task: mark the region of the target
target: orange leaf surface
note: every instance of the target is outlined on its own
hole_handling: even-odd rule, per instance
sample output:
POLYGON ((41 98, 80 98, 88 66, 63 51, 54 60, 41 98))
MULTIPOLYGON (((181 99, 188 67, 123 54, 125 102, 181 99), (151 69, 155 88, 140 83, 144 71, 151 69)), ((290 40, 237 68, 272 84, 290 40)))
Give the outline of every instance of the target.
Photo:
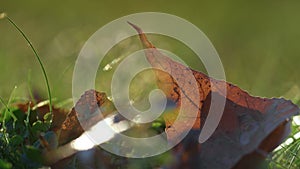
MULTIPOLYGON (((269 152, 271 151, 282 141, 274 143, 276 145, 271 148, 265 143, 260 147, 261 143, 275 130, 282 126, 287 119, 294 115, 299 114, 299 108, 290 101, 276 98, 271 99, 256 97, 250 95, 236 86, 224 81, 214 79, 209 77, 203 73, 191 69, 169 58, 156 49, 154 45, 149 42, 146 36, 139 27, 131 23, 128 23, 136 29, 139 34, 140 39, 145 49, 145 54, 147 59, 153 68, 161 70, 155 70, 158 87, 165 92, 167 98, 173 101, 180 107, 180 102, 184 101, 189 102, 190 107, 194 107, 198 112, 196 116, 191 117, 189 113, 190 109, 185 109, 186 119, 181 121, 181 125, 172 125, 178 115, 178 111, 170 115, 168 114, 164 116, 166 124, 166 130, 168 141, 172 142, 177 140, 181 133, 188 129, 187 124, 194 123, 193 129, 199 134, 208 115, 211 101, 211 95, 214 94, 220 98, 226 99, 225 108, 220 122, 216 130, 210 138, 200 146, 194 147, 193 151, 196 158, 193 162, 198 168, 231 168, 245 155, 255 151, 263 150, 269 152), (196 80, 198 89, 186 87, 183 89, 177 86, 188 86, 195 78, 196 80), (194 95, 200 95, 199 102, 195 102, 194 95), (222 85, 226 87, 227 93, 220 89, 222 85), (197 117, 196 121, 187 120, 197 117), (175 78, 169 73, 178 75, 175 78), (189 76, 191 70, 194 77, 189 76), (180 81, 183 84, 179 85, 180 81)), ((188 163, 189 159, 182 153, 180 161, 188 163)), ((286 130, 280 135, 285 138, 290 131, 286 130)), ((182 144, 176 148, 182 151, 182 144)))

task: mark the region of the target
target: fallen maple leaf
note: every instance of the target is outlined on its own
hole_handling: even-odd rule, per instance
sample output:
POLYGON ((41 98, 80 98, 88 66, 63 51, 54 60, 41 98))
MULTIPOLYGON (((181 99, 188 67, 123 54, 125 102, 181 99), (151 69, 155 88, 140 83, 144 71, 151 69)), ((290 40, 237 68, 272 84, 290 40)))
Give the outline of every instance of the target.
MULTIPOLYGON (((187 123, 194 123, 193 128, 199 134, 202 129, 208 114, 211 102, 211 95, 213 94, 221 99, 226 99, 225 107, 222 118, 217 128, 211 137, 200 146, 196 146, 193 151, 197 160, 193 161, 190 166, 197 166, 197 168, 232 168, 244 155, 257 151, 268 153, 274 149, 280 142, 276 142, 276 145, 272 144, 272 148, 265 143, 267 136, 275 130, 283 126, 285 120, 299 113, 299 108, 290 101, 275 98, 271 99, 250 96, 249 94, 238 87, 224 81, 214 79, 209 77, 203 73, 193 70, 169 58, 156 49, 154 45, 149 42, 146 36, 139 27, 131 23, 128 23, 139 32, 140 39, 145 49, 145 54, 147 59, 153 68, 161 70, 154 70, 156 74, 158 87, 165 92, 167 98, 173 101, 180 107, 182 101, 190 102, 190 107, 195 107, 192 109, 185 109, 184 113, 186 116, 185 120, 181 120, 180 125, 174 125, 174 121, 178 118, 178 111, 172 114, 164 115, 167 137, 169 142, 177 142, 183 132, 190 129, 187 123), (196 79, 198 88, 181 88, 180 86, 188 86, 193 79, 192 78, 196 79), (193 119, 196 117, 190 115, 190 110, 197 109, 196 121, 187 119, 193 119), (198 103, 195 96, 195 94, 201 96, 198 103), (219 89, 226 86, 227 93, 219 89), (189 76, 191 70, 194 77, 189 76), (177 75, 174 80, 173 74, 177 75)), ((183 153, 180 160, 182 163, 189 161, 183 153)), ((285 130, 280 134, 286 137, 289 131, 285 130)))

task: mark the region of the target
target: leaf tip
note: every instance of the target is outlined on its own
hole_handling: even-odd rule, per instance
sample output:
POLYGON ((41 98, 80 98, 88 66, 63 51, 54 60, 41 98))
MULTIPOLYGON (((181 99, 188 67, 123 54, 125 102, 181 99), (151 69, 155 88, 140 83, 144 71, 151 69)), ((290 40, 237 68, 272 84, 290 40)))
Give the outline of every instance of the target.
POLYGON ((144 47, 149 48, 155 48, 148 40, 141 28, 134 24, 128 21, 126 22, 133 27, 138 33, 141 41, 144 47))
POLYGON ((134 24, 129 21, 126 22, 133 27, 139 34, 143 34, 143 30, 142 32, 141 28, 134 24))

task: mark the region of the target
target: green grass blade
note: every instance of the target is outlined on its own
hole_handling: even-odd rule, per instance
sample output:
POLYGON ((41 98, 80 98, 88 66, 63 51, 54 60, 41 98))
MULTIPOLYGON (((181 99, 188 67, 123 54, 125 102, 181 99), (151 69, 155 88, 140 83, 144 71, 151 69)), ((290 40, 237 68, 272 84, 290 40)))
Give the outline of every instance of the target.
POLYGON ((49 101, 49 110, 51 114, 52 112, 52 100, 50 87, 48 78, 43 64, 36 50, 29 39, 28 38, 25 34, 16 24, 13 20, 4 13, 0 14, 0 15, 2 18, 6 18, 17 30, 24 38, 27 42, 32 50, 37 60, 38 61, 45 79, 47 89, 48 93, 49 101))
POLYGON ((0 101, 6 108, 6 110, 4 112, 4 116, 2 122, 2 127, 3 131, 2 129, 4 139, 8 145, 9 143, 9 139, 7 138, 6 131, 6 126, 5 122, 7 113, 8 112, 12 118, 13 118, 14 122, 18 119, 17 118, 10 110, 7 104, 6 105, 4 101, 0 96, 0 101))
POLYGON ((9 107, 10 104, 12 99, 13 99, 13 96, 16 89, 16 87, 14 87, 13 91, 12 91, 9 99, 7 105, 5 102, 2 98, 1 96, 0 98, 0 102, 2 103, 6 110, 4 112, 4 119, 3 124, 5 124, 5 121, 7 113, 9 113, 9 115, 13 118, 14 122, 18 119, 17 118, 11 111, 9 107))

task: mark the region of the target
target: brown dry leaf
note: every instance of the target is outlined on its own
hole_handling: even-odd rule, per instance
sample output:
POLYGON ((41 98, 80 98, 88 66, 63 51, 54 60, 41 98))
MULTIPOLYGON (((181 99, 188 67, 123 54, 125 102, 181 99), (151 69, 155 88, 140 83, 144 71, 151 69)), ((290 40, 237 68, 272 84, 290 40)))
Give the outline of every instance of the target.
POLYGON ((80 136, 84 131, 92 126, 102 119, 107 115, 116 110, 112 102, 107 98, 106 94, 102 92, 98 92, 94 90, 87 90, 81 97, 77 102, 75 106, 67 116, 61 127, 59 139, 59 144, 61 145, 71 141, 76 138, 80 136), (96 110, 100 109, 102 111, 101 112, 96 110))
MULTIPOLYGON (((276 147, 289 132, 288 130, 279 130, 284 126, 286 119, 299 113, 299 108, 290 101, 276 98, 270 99, 250 96, 248 93, 229 83, 211 78, 200 72, 191 69, 173 60, 159 52, 147 39, 145 35, 140 28, 130 23, 128 23, 136 29, 139 34, 140 39, 144 47, 146 57, 152 67, 160 70, 155 70, 158 87, 165 92, 167 98, 175 102, 179 108, 181 102, 185 101, 190 102, 190 106, 198 109, 197 119, 194 123, 194 134, 189 136, 184 140, 189 140, 186 146, 194 146, 186 149, 184 142, 176 147, 177 153, 180 155, 178 160, 182 165, 176 164, 177 168, 189 166, 197 166, 197 168, 231 168, 245 155, 256 151, 268 153, 276 147), (195 138, 195 134, 198 137, 208 114, 210 106, 212 92, 218 97, 226 99, 225 109, 221 120, 216 130, 209 140, 202 144, 197 143, 198 138, 195 138), (197 80, 198 90, 191 88, 182 89, 177 86, 187 86, 192 82, 193 78, 197 80), (274 142, 267 138, 274 131, 280 131, 274 142), (195 104, 194 95, 200 95, 200 102, 195 104), (227 94, 219 90, 222 85, 226 85, 227 94), (175 80, 169 73, 178 74, 175 80), (193 77, 188 76, 192 70, 193 77), (182 85, 177 84, 183 81, 182 85), (192 141, 188 139, 192 137, 192 141), (200 93, 193 93, 196 91, 200 93), (197 142, 194 144, 190 143, 197 142)), ((189 121, 189 108, 185 113, 187 118, 183 120, 180 126, 174 126, 173 124, 179 112, 168 114, 164 116, 168 141, 172 142, 176 140, 182 132, 188 129, 186 125, 194 121, 189 121)))

